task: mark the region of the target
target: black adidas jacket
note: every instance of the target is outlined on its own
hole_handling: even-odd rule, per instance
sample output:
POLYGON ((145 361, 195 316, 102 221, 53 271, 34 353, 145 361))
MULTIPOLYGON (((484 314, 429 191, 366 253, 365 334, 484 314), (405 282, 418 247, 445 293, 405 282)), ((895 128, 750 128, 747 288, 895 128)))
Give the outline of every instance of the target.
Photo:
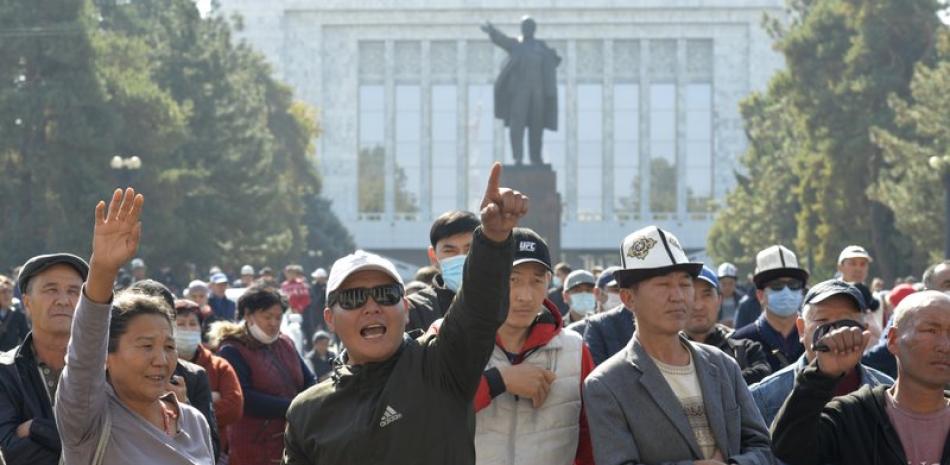
POLYGON ((293 401, 288 412, 283 463, 288 465, 381 464, 391 465, 402 464, 462 465, 475 463, 473 400, 484 368, 494 347, 496 330, 507 316, 509 283, 514 251, 512 238, 501 244, 491 243, 478 228, 463 273, 463 284, 441 326, 440 333, 418 340, 406 337, 398 352, 387 361, 354 367, 337 365, 332 378, 306 390, 293 401))

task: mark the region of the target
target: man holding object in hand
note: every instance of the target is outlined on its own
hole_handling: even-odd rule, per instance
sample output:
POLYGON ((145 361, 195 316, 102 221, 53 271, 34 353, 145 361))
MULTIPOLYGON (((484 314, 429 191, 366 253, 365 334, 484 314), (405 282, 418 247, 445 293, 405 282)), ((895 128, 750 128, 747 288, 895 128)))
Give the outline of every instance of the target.
POLYGON ((495 341, 495 332, 507 316, 509 281, 514 253, 512 230, 527 211, 528 199, 517 191, 499 187, 501 164, 494 164, 481 207, 481 226, 475 230, 470 252, 464 266, 462 284, 438 333, 415 341, 404 334, 408 311, 403 282, 390 261, 362 250, 338 260, 331 269, 327 286, 327 307, 323 310, 326 323, 340 338, 345 350, 329 379, 301 393, 288 409, 283 464, 310 464, 475 464, 473 399, 495 341))
POLYGON ((950 403, 943 392, 950 379, 950 297, 938 291, 925 291, 906 297, 895 310, 894 325, 887 334, 888 349, 898 360, 898 376, 893 386, 864 387, 851 394, 832 399, 835 387, 842 377, 859 363, 870 336, 867 330, 852 326, 834 329, 817 341, 823 348, 812 362, 797 377, 795 387, 776 418, 772 433, 774 454, 790 465, 823 463, 850 464, 950 464, 947 436, 950 431, 950 403))

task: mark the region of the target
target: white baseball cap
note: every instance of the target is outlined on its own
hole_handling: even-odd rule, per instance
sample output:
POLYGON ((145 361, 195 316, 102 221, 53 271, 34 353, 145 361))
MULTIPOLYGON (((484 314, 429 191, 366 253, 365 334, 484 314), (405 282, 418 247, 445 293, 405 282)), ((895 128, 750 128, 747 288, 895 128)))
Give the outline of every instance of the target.
POLYGON ((621 267, 614 272, 614 277, 620 287, 628 287, 633 284, 650 278, 667 274, 674 271, 685 271, 695 278, 700 274, 703 264, 690 261, 678 240, 673 234, 654 226, 649 226, 632 233, 625 238, 621 245, 621 267))
POLYGON ((738 271, 736 266, 731 263, 725 262, 720 265, 717 270, 717 277, 720 278, 726 277, 735 278, 738 276, 738 271))
POLYGON ((131 267, 132 269, 136 269, 145 268, 145 261, 140 258, 136 258, 131 261, 131 267))
POLYGON ((403 287, 404 283, 392 262, 378 255, 361 250, 358 250, 352 254, 348 255, 337 260, 332 266, 328 278, 326 293, 328 298, 330 293, 338 289, 343 282, 350 276, 358 272, 370 270, 374 270, 382 272, 386 274, 403 287))
POLYGON ((203 291, 208 294, 209 290, 208 285, 204 281, 198 280, 192 280, 189 284, 185 292, 186 294, 190 294, 192 292, 199 290, 203 291))
POLYGON ((241 275, 244 276, 249 275, 253 275, 256 273, 255 272, 254 268, 250 265, 244 265, 241 269, 241 275))
POLYGON ((781 245, 774 245, 763 250, 758 253, 756 259, 756 267, 753 279, 754 283, 758 289, 763 289, 767 283, 781 277, 786 277, 798 279, 804 284, 807 283, 809 275, 807 271, 800 267, 796 255, 789 249, 781 245))
POLYGON ((328 275, 327 271, 323 268, 319 268, 317 269, 311 273, 311 277, 315 279, 327 278, 329 276, 328 275))
POLYGON ((863 258, 867 259, 869 263, 874 261, 864 247, 857 245, 849 245, 843 249, 839 256, 838 261, 839 266, 845 259, 854 258, 863 258))

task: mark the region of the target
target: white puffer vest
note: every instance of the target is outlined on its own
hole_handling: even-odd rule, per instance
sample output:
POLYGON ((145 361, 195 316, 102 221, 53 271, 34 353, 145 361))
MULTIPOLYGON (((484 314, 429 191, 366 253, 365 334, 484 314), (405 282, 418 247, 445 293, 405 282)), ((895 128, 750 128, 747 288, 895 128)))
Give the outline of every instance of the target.
MULTIPOLYGON (((477 465, 545 465, 572 464, 577 451, 581 408, 581 377, 583 340, 576 332, 561 330, 549 343, 529 355, 522 363, 549 369, 557 375, 543 406, 537 409, 533 407, 530 399, 518 398, 506 392, 493 399, 490 405, 476 414, 476 430, 475 441, 477 465)), ((504 351, 496 345, 486 368, 511 366, 504 351)))

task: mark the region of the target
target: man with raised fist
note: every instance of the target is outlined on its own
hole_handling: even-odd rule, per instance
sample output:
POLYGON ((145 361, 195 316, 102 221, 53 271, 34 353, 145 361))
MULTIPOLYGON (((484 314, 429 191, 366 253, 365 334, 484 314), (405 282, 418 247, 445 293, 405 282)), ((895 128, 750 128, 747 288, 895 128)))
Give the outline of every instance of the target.
POLYGON ((507 315, 509 283, 514 253, 512 230, 527 211, 528 199, 517 191, 499 187, 501 165, 494 164, 481 207, 481 225, 475 230, 472 245, 464 266, 463 283, 438 332, 416 340, 404 335, 408 309, 403 282, 392 263, 382 257, 360 251, 338 260, 331 269, 327 287, 327 306, 324 311, 325 322, 340 338, 345 350, 331 377, 296 397, 287 414, 288 424, 285 436, 284 464, 475 464, 473 400, 484 368, 494 347, 496 331, 507 315))
POLYGON ((865 386, 851 394, 833 398, 836 385, 857 366, 871 334, 861 327, 845 326, 832 330, 816 340, 817 356, 797 377, 794 389, 779 412, 772 429, 773 449, 777 457, 791 465, 829 463, 841 465, 860 464, 950 464, 950 451, 947 440, 950 429, 950 403, 943 390, 950 381, 950 297, 938 291, 924 291, 907 297, 898 305, 894 315, 895 324, 887 334, 888 350, 897 357, 898 375, 894 386, 865 386))

